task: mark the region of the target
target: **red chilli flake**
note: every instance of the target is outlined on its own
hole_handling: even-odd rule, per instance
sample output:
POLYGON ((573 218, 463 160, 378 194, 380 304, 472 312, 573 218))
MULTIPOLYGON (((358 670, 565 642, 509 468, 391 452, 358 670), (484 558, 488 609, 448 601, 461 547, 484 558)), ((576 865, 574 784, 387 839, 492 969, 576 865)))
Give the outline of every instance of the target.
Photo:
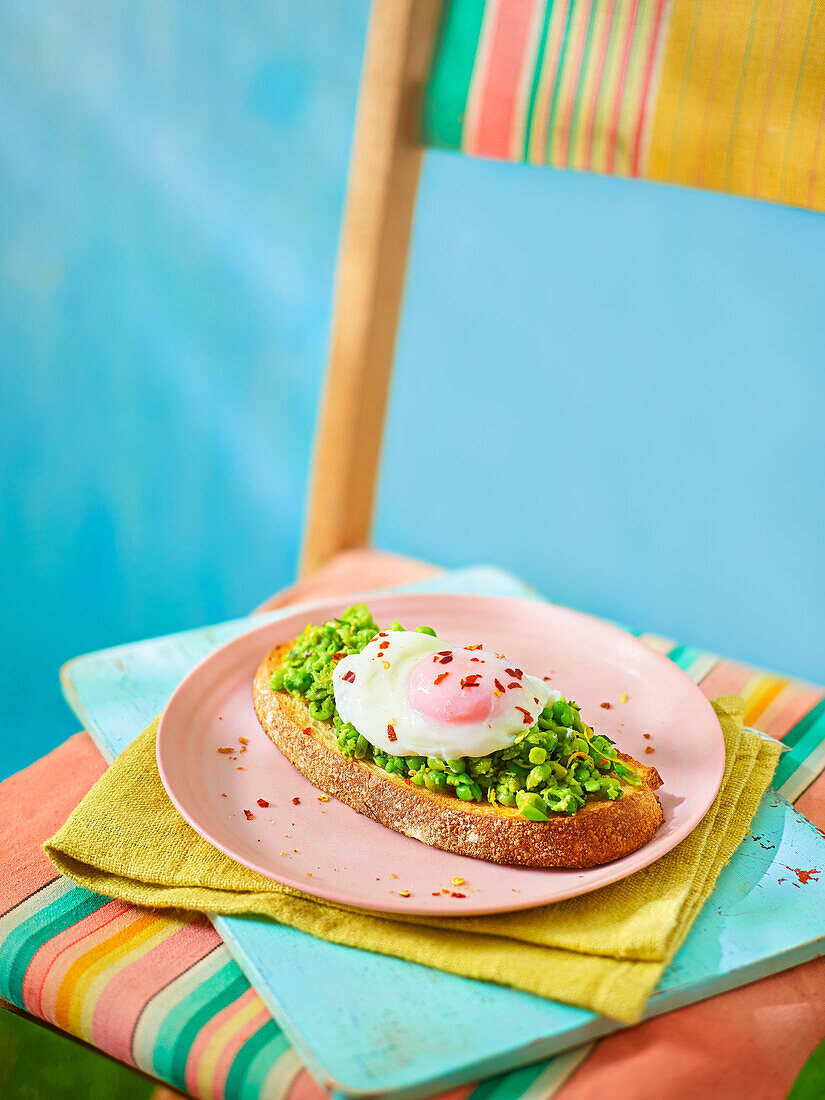
POLYGON ((380 643, 378 648, 382 651, 388 649, 390 644, 389 640, 385 640, 380 643))
POLYGON ((460 684, 461 688, 473 688, 479 686, 479 681, 481 678, 481 674, 471 674, 461 679, 460 684))
POLYGON ((475 651, 483 648, 483 643, 473 645, 465 646, 465 650, 470 651, 475 651))
POLYGON ((255 817, 252 811, 248 809, 244 809, 244 813, 247 820, 251 820, 255 817))
POLYGON ((516 706, 515 709, 519 711, 524 715, 523 720, 523 724, 527 725, 533 723, 533 719, 531 713, 524 708, 520 706, 516 706))
POLYGON ((482 659, 477 657, 473 657, 469 659, 472 662, 481 663, 485 663, 484 659, 482 659))
POLYGON ((436 676, 434 681, 434 685, 439 685, 450 673, 447 671, 436 676))
POLYGON ((607 710, 612 709, 612 704, 609 702, 605 701, 605 702, 600 703, 600 707, 607 710))
POLYGON ((218 753, 223 754, 232 754, 235 750, 230 747, 218 747, 218 753))
POLYGON ((508 689, 519 688, 522 686, 520 682, 516 681, 512 681, 507 685, 508 689))
POLYGON ((466 894, 456 891, 451 891, 449 896, 456 898, 466 898, 466 894))
POLYGON ((258 806, 262 808, 267 808, 271 805, 268 801, 262 798, 258 798, 257 801, 258 806))
POLYGON ((292 798, 292 802, 295 806, 300 804, 300 798, 296 796, 292 798))
POLYGON ((356 674, 353 670, 349 670, 342 676, 342 680, 350 683, 354 682, 356 678, 356 674))
POLYGON ((393 743, 397 741, 397 734, 391 721, 387 726, 387 736, 389 741, 393 743))
POLYGON ((497 690, 503 693, 505 690, 504 686, 501 683, 497 677, 494 681, 494 685, 497 690))
POLYGON ((447 664, 453 661, 453 654, 447 653, 443 655, 438 655, 433 659, 441 664, 447 664))
POLYGON ((505 668, 505 671, 508 675, 520 680, 523 676, 523 671, 519 668, 505 668))
POLYGON ((787 868, 790 870, 797 876, 800 884, 807 884, 813 877, 813 882, 818 880, 812 876, 816 876, 820 873, 816 868, 808 870, 804 870, 796 868, 787 868))

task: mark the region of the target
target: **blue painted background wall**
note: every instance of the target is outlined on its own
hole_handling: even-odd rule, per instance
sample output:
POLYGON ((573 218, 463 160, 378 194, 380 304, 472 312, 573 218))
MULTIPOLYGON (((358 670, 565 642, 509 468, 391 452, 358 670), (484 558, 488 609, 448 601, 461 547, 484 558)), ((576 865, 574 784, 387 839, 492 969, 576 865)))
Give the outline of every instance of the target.
MULTIPOLYGON (((293 577, 312 430, 327 340, 331 281, 366 16, 366 0, 143 1, 3 0, 0 9, 0 371, 2 774, 23 766, 76 728, 56 688, 58 665, 77 652, 238 615, 293 577)), ((825 218, 733 199, 432 155, 424 175, 381 490, 377 535, 381 545, 451 564, 488 560, 510 566, 556 599, 811 678, 825 677, 823 354, 822 266, 825 218)))

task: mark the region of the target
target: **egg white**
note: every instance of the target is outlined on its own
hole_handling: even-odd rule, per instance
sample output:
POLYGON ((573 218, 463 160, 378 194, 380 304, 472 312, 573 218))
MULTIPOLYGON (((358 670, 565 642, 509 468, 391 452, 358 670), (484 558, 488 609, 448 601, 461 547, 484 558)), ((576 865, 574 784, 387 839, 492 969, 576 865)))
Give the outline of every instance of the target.
MULTIPOLYGON (((440 759, 456 759, 460 757, 480 757, 511 746, 525 728, 523 715, 517 712, 491 716, 483 722, 434 723, 418 714, 408 700, 408 678, 416 664, 449 647, 441 640, 426 634, 404 631, 387 631, 373 639, 360 654, 350 655, 339 662, 333 674, 333 688, 336 707, 342 720, 351 724, 371 744, 385 753, 397 756, 428 756, 440 759), (391 742, 387 726, 391 727, 397 739, 391 742), (355 678, 344 679, 351 673, 355 678)), ((525 706, 535 719, 548 701, 559 696, 540 679, 525 673, 522 680, 525 706)))

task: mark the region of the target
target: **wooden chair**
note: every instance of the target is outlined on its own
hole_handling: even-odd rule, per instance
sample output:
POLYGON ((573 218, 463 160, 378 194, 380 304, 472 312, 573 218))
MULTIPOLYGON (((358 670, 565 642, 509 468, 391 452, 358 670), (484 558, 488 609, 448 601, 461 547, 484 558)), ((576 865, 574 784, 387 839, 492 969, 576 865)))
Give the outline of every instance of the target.
MULTIPOLYGON (((561 0, 556 5, 524 0, 373 0, 359 99, 347 197, 338 256, 329 362, 317 432, 300 573, 305 579, 340 554, 369 546, 385 415, 419 179, 425 145, 422 140, 422 105, 442 22, 454 8, 477 33, 476 55, 491 48, 490 39, 508 18, 529 31, 529 47, 549 49, 552 11, 565 12, 571 35, 583 33, 576 14, 591 6, 584 0, 561 0)), ((621 157, 615 153, 619 135, 614 127, 604 163, 570 165, 667 181, 709 186, 825 210, 825 141, 804 110, 821 92, 825 61, 825 19, 812 17, 806 27, 799 13, 791 13, 792 29, 786 28, 781 64, 800 70, 792 114, 786 102, 774 108, 785 111, 785 158, 781 177, 772 169, 763 179, 735 173, 721 177, 713 163, 705 165, 701 178, 690 162, 663 170, 654 141, 648 148, 647 170, 641 170, 640 153, 657 60, 653 47, 664 49, 665 0, 637 0, 635 21, 627 27, 627 60, 632 50, 646 51, 641 68, 640 114, 621 157), (806 66, 814 68, 807 85, 806 66)), ((466 133, 472 119, 457 118, 461 150, 541 163, 571 164, 570 135, 562 135, 560 150, 541 111, 549 100, 548 82, 561 77, 551 58, 535 75, 538 114, 519 137, 519 146, 486 142, 478 133, 466 133)), ((755 10, 750 49, 769 48, 779 12, 755 10)), ((670 25, 688 19, 693 6, 688 0, 670 0, 670 25)), ((695 33, 694 49, 709 54, 713 27, 695 33)), ((162 1086, 154 1092, 154 1100, 180 1095, 162 1086)), ((719 66, 735 56, 720 47, 719 66)), ((659 80, 670 80, 672 73, 659 69, 659 80)), ((761 135, 762 154, 771 137, 761 135)), ((609 8, 618 19, 620 4, 609 8)))

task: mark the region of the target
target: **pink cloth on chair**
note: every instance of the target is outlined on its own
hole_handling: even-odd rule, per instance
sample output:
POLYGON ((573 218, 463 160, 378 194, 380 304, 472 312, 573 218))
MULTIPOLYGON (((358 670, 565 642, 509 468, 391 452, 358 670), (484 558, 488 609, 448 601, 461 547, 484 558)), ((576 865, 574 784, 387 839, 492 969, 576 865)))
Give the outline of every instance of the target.
POLYGON ((387 552, 361 549, 348 551, 339 555, 315 574, 276 594, 259 607, 257 611, 271 610, 293 604, 337 595, 397 586, 425 580, 439 572, 435 566, 387 552))

